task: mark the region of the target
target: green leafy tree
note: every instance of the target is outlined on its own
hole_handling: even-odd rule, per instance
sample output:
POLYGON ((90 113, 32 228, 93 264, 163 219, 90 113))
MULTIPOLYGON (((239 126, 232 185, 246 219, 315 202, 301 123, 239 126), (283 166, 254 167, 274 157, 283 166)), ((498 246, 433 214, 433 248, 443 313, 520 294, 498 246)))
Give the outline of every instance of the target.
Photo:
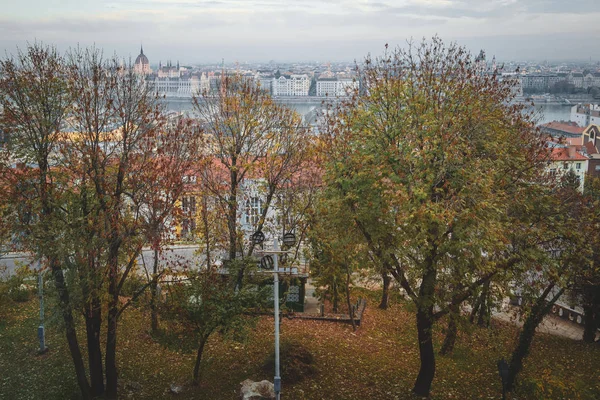
POLYGON ((183 280, 172 285, 168 292, 168 300, 163 310, 165 317, 178 323, 183 323, 191 333, 191 337, 197 345, 196 358, 192 375, 194 384, 198 384, 200 380, 201 365, 207 341, 216 332, 223 334, 233 332, 239 335, 255 321, 247 312, 262 307, 264 302, 268 299, 267 288, 259 289, 255 284, 246 284, 237 291, 227 277, 218 273, 212 268, 208 268, 183 280))
POLYGON ((477 288, 515 265, 522 258, 508 247, 512 221, 506 207, 521 200, 531 184, 538 181, 547 156, 541 138, 532 127, 530 116, 522 113, 522 107, 510 104, 512 82, 500 82, 495 74, 482 72, 467 51, 456 45, 444 46, 438 37, 430 42, 390 51, 374 61, 368 58, 362 71, 364 91, 328 114, 324 128, 328 155, 326 185, 338 188, 339 202, 345 205, 349 227, 358 229, 370 252, 384 270, 388 270, 415 305, 421 367, 412 392, 428 397, 435 372, 435 360, 432 337, 434 323, 474 294, 477 288))
POLYGON ((528 260, 518 269, 514 270, 512 276, 515 282, 519 282, 518 287, 525 304, 523 311, 524 324, 519 334, 517 344, 511 355, 506 385, 508 390, 513 390, 525 360, 528 355, 537 328, 554 304, 574 283, 575 278, 589 259, 591 248, 587 242, 585 224, 586 215, 582 195, 579 191, 579 183, 567 176, 554 184, 550 184, 533 189, 528 203, 515 212, 527 215, 527 219, 539 222, 524 235, 516 233, 513 238, 512 246, 527 249, 528 260))

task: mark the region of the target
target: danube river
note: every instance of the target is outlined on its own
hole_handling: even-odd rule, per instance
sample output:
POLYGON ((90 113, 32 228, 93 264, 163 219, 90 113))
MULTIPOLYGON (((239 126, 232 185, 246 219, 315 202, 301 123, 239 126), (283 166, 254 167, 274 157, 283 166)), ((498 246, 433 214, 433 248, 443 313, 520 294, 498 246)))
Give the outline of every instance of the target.
MULTIPOLYGON (((540 123, 544 123, 557 120, 569 120, 570 116, 570 106, 558 104, 546 104, 542 103, 534 107, 540 123)), ((284 100, 276 100, 276 101, 296 110, 300 115, 305 115, 321 107, 321 100, 306 99, 306 101, 298 100, 291 102, 284 100)), ((166 102, 168 110, 180 112, 180 111, 189 112, 193 109, 191 99, 187 98, 167 98, 166 102)))

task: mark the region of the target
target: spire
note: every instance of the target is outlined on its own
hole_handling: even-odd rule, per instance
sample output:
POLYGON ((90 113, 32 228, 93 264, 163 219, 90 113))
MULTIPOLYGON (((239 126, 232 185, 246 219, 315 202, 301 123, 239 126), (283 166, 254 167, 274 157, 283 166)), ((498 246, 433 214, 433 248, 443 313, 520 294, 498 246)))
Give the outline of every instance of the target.
POLYGON ((143 45, 141 45, 141 47, 140 54, 143 55, 143 45))

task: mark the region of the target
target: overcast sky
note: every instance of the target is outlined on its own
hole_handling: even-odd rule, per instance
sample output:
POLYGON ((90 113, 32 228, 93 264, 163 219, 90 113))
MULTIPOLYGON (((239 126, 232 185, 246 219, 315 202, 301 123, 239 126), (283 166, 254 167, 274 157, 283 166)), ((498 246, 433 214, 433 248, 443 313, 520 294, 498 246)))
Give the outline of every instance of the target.
POLYGON ((276 61, 327 61, 360 60, 369 52, 375 55, 380 54, 385 43, 392 45, 403 44, 409 38, 430 37, 436 33, 446 41, 455 40, 475 52, 484 47, 489 57, 495 54, 499 60, 561 60, 572 59, 600 61, 600 0, 275 0, 0 0, 2 6, 0 16, 0 50, 11 52, 28 41, 40 40, 66 50, 69 46, 97 44, 108 53, 136 57, 141 43, 152 65, 160 60, 179 59, 182 63, 213 62, 224 58, 226 62, 276 61))

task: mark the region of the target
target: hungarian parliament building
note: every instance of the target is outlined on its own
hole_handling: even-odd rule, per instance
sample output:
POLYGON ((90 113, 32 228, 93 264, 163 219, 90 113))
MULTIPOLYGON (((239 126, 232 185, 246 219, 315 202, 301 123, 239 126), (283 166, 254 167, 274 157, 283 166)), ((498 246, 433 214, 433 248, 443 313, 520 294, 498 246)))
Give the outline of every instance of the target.
MULTIPOLYGON (((169 97, 191 97, 195 95, 204 95, 208 93, 214 93, 218 88, 221 72, 192 72, 191 68, 185 67, 180 67, 179 62, 175 64, 169 61, 164 65, 160 61, 157 71, 152 71, 148 59, 141 47, 140 52, 134 63, 135 72, 146 77, 146 81, 156 93, 169 97)), ((256 82, 264 90, 274 96, 292 97, 309 96, 312 79, 308 74, 295 74, 275 76, 259 72, 246 72, 243 76, 256 82)), ((346 96, 359 86, 358 81, 349 77, 335 77, 325 74, 316 81, 316 90, 313 95, 320 96, 346 96)))

